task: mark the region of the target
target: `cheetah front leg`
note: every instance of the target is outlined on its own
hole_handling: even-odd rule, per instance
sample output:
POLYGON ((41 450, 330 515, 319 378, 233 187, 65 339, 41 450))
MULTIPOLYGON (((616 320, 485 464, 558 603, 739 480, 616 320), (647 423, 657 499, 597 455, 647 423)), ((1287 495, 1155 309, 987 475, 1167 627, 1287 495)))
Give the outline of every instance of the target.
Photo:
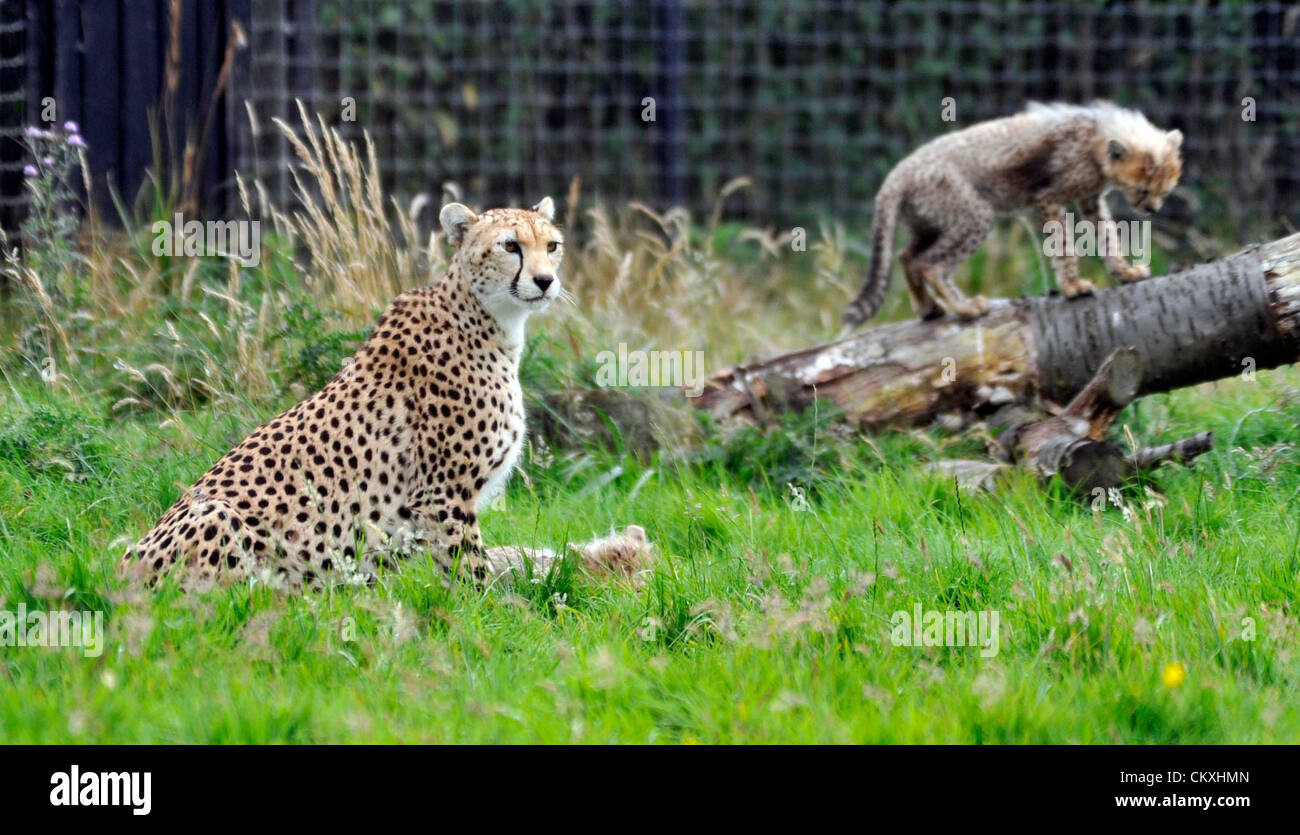
POLYGON ((438 566, 449 575, 471 579, 478 587, 487 587, 495 576, 492 561, 483 545, 477 518, 474 512, 458 505, 415 510, 399 536, 393 539, 392 550, 408 554, 431 554, 438 566))
MULTIPOLYGON (((1052 256, 1052 266, 1058 286, 1066 297, 1072 298, 1093 293, 1095 288, 1091 282, 1079 279, 1077 258, 1072 254, 1063 251, 1052 256)), ((1044 230, 1048 229, 1050 224, 1058 224, 1055 228, 1066 229, 1064 208, 1060 203, 1042 202, 1036 205, 1040 226, 1044 230)))
POLYGON ((448 544, 443 553, 446 570, 457 572, 457 576, 470 578, 478 588, 486 588, 493 580, 493 568, 483 544, 477 518, 473 511, 464 511, 465 519, 453 519, 443 525, 443 530, 448 544))
POLYGON ((630 525, 623 531, 582 543, 569 543, 561 554, 550 549, 519 546, 483 547, 477 519, 471 513, 460 519, 450 513, 436 512, 431 515, 417 514, 413 520, 420 530, 408 534, 408 551, 432 553, 439 566, 447 573, 471 578, 480 589, 497 584, 508 587, 520 576, 545 576, 562 558, 578 559, 587 574, 622 576, 639 584, 654 560, 654 547, 640 526, 630 525))
POLYGON ((1080 208, 1085 218, 1094 224, 1097 243, 1102 252, 1102 259, 1108 273, 1124 283, 1136 282, 1150 276, 1150 271, 1147 266, 1139 264, 1129 264, 1118 250, 1118 245, 1109 208, 1103 196, 1098 195, 1080 200, 1080 208))

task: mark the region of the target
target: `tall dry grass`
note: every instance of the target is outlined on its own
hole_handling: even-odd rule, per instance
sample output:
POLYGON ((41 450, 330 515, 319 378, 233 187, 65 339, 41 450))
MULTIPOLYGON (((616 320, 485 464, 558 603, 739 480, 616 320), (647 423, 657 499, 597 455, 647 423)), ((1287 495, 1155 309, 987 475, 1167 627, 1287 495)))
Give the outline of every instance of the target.
MULTIPOLYGON (((428 281, 429 270, 444 266, 445 258, 436 232, 421 240, 416 227, 428 198, 419 196, 406 208, 384 194, 373 142, 366 135, 363 149, 347 142, 318 115, 314 122, 301 101, 297 103, 301 123, 297 129, 278 119, 273 121, 297 154, 301 167, 291 171, 298 206, 292 209, 276 206, 259 182, 256 186, 258 215, 269 220, 276 235, 284 239, 292 253, 304 252, 306 257, 293 261, 304 288, 351 326, 365 325, 398 293, 428 281)), ((238 177, 239 192, 246 214, 254 215, 246 182, 238 177)))
MULTIPOLYGON (((622 342, 636 348, 703 350, 721 365, 776 346, 791 347, 834 331, 842 302, 852 294, 854 280, 844 278, 848 246, 842 225, 812 229, 803 251, 792 249, 792 230, 777 231, 726 223, 721 209, 727 197, 751 184, 741 177, 720 191, 713 211, 701 221, 682 207, 660 213, 637 201, 618 208, 585 200, 576 177, 567 188, 565 215, 571 226, 580 219, 587 232, 578 241, 570 238, 562 276, 575 301, 534 319, 533 332, 550 335, 569 363, 583 364, 598 352, 622 342)), ((301 167, 292 172, 297 205, 292 209, 276 206, 263 188, 238 181, 246 213, 266 218, 294 257, 294 268, 305 290, 331 311, 342 328, 364 327, 398 292, 429 281, 432 272, 445 268, 450 253, 436 224, 436 199, 422 193, 405 207, 384 193, 372 142, 354 145, 298 103, 299 125, 274 122, 296 153, 301 167)))
MULTIPOLYGON (((702 350, 718 365, 737 361, 758 352, 800 345, 833 332, 838 312, 848 294, 842 268, 847 254, 842 226, 809 230, 804 250, 792 250, 792 230, 777 231, 724 222, 718 207, 702 221, 680 206, 661 213, 637 201, 617 210, 598 204, 585 209, 591 232, 566 258, 565 278, 578 302, 554 324, 603 349, 623 341, 635 348, 702 350)), ((731 193, 750 186, 744 178, 730 182, 719 194, 716 203, 719 208, 731 193)))
MULTIPOLYGON (((263 223, 262 262, 254 268, 215 258, 153 257, 147 227, 115 233, 97 227, 85 235, 76 276, 41 276, 11 261, 20 290, 38 301, 51 346, 63 345, 59 368, 75 370, 54 382, 70 390, 110 392, 118 409, 184 409, 208 402, 261 414, 278 402, 307 393, 285 384, 284 370, 319 343, 344 335, 339 351, 356 340, 397 293, 429 281, 451 256, 436 222, 438 196, 420 195, 404 206, 384 191, 373 142, 353 144, 299 103, 298 124, 274 123, 296 152, 293 206, 277 206, 260 184, 237 178, 243 213, 263 223), (75 309, 58 309, 45 287, 72 280, 81 288, 75 309)), ((638 202, 616 207, 586 198, 576 178, 564 193, 567 225, 573 226, 561 275, 574 300, 535 318, 530 328, 557 384, 581 383, 599 351, 617 348, 704 351, 706 368, 717 368, 771 351, 801 347, 839 332, 839 313, 866 265, 865 231, 831 223, 805 230, 763 228, 727 221, 722 208, 729 196, 751 185, 743 178, 727 183, 704 218, 678 207, 662 212, 638 202)), ((11 334, 6 340, 6 374, 40 369, 40 357, 11 334)), ((899 293, 887 313, 906 307, 899 293)))

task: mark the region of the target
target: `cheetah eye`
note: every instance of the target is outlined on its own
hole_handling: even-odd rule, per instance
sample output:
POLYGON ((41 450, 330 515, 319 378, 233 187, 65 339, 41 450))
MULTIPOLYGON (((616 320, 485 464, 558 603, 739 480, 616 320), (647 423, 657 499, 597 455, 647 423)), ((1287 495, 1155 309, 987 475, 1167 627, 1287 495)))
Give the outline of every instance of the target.
POLYGON ((552 241, 547 244, 547 252, 555 252, 559 245, 557 241, 552 241))
POLYGON ((503 243, 504 250, 510 253, 519 253, 519 246, 517 242, 513 240, 508 240, 503 243))

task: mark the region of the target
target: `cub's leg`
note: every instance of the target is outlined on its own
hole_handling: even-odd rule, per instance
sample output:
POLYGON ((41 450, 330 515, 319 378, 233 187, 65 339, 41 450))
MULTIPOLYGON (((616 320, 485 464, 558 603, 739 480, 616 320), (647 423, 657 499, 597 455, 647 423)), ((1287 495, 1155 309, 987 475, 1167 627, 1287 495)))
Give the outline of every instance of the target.
MULTIPOLYGON (((1096 289, 1091 282, 1079 279, 1077 257, 1063 253, 1052 257, 1052 266, 1058 286, 1066 297, 1071 298, 1092 293, 1096 289)), ((1047 228, 1049 223, 1060 224, 1055 228, 1065 228, 1064 208, 1061 204, 1052 202, 1041 202, 1035 205, 1041 228, 1047 228)))
POLYGON ((559 559, 579 560, 584 571, 595 577, 613 577, 630 581, 635 585, 641 585, 655 562, 655 547, 648 539, 644 528, 637 525, 629 525, 621 532, 616 532, 581 543, 569 543, 560 555, 548 548, 533 548, 518 546, 495 546, 487 549, 487 556, 492 567, 493 580, 507 587, 526 574, 525 560, 531 563, 534 577, 545 576, 559 559))
POLYGON ((909 292, 915 310, 923 321, 944 316, 944 309, 930 292, 928 285, 923 274, 914 261, 917 252, 922 250, 937 238, 938 233, 932 230, 914 230, 912 241, 899 256, 905 275, 909 292))
POLYGON ((1125 283, 1137 281, 1149 277, 1150 271, 1147 266, 1138 264, 1129 264, 1122 255, 1116 251, 1117 243, 1114 239, 1110 211, 1104 198, 1099 195, 1080 200, 1080 208, 1085 218, 1093 223, 1096 228, 1098 246, 1103 252, 1103 261, 1108 273, 1125 283))
POLYGON ((956 267, 977 250, 994 226, 995 211, 962 176, 949 174, 938 179, 931 188, 924 190, 924 197, 919 200, 914 199, 911 209, 917 220, 917 228, 927 227, 938 230, 932 241, 917 239, 918 244, 925 244, 909 257, 909 283, 924 286, 944 310, 967 319, 977 318, 988 312, 988 301, 983 295, 968 298, 952 283, 951 276, 956 267))

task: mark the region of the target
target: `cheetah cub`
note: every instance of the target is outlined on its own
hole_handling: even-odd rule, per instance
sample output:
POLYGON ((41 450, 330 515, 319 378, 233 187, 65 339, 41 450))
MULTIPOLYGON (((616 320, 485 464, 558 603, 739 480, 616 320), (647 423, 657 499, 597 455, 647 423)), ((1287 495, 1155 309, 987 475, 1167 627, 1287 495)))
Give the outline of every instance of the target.
MULTIPOLYGON (((1142 114, 1104 101, 1087 106, 1030 104, 1024 113, 981 123, 929 141, 899 163, 886 178, 875 199, 872 264, 864 284, 842 315, 847 326, 859 326, 878 311, 887 290, 895 228, 900 217, 912 235, 900 257, 913 301, 923 320, 953 312, 966 319, 986 314, 989 303, 981 296, 966 298, 951 281, 951 271, 978 248, 992 228, 997 214, 1025 207, 1035 208, 1040 223, 1064 222, 1066 205, 1078 202, 1083 217, 1105 230, 1111 218, 1104 197, 1111 188, 1119 189, 1133 207, 1156 212, 1181 175, 1181 132, 1156 129, 1142 114)), ((1077 261, 1072 254, 1052 258, 1056 281, 1067 298, 1091 293, 1092 283, 1079 279, 1077 261)), ((1149 276, 1146 266, 1130 265, 1111 247, 1104 259, 1108 272, 1127 283, 1149 276)))
MULTIPOLYGON (((343 581, 372 581, 379 567, 394 568, 398 556, 431 554, 441 567, 485 585, 521 567, 525 556, 538 558, 544 570, 555 557, 552 552, 511 547, 484 549, 476 513, 505 485, 525 442, 525 414, 518 369, 527 317, 548 307, 563 291, 557 274, 564 246, 549 196, 531 209, 495 209, 479 215, 457 202, 442 207, 439 221, 456 250, 448 269, 430 285, 403 293, 392 302, 358 352, 321 391, 258 428, 203 475, 122 559, 123 572, 155 586, 164 575, 175 575, 184 589, 200 589, 253 578, 292 591, 343 581)), ((646 567, 651 549, 641 528, 576 548, 588 568, 630 575, 646 567)))

